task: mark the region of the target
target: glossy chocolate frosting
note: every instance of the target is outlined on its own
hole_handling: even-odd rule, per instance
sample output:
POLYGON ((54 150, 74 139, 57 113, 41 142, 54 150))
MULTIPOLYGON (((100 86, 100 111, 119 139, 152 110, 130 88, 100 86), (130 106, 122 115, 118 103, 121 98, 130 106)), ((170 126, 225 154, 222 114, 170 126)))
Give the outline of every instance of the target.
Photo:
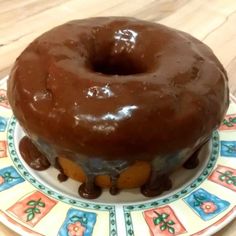
POLYGON ((89 156, 94 156, 108 160, 115 159, 122 159, 151 158, 157 155, 162 155, 180 150, 187 147, 191 148, 203 137, 209 137, 212 131, 219 126, 228 106, 228 97, 227 76, 225 70, 209 48, 198 40, 185 33, 159 24, 147 22, 131 18, 113 17, 103 17, 72 21, 48 31, 33 41, 22 53, 17 59, 11 73, 8 85, 8 97, 14 113, 21 125, 29 136, 44 140, 57 148, 61 148, 89 156))

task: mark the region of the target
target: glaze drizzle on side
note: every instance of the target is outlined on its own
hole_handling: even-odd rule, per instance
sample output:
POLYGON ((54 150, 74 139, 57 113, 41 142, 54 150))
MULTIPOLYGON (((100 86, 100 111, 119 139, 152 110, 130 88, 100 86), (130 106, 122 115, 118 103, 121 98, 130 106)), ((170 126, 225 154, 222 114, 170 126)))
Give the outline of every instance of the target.
POLYGON ((24 160, 32 169, 42 171, 48 169, 50 166, 50 164, 47 158, 41 153, 27 136, 26 136, 22 138, 19 145, 19 149, 22 157, 24 160))
MULTIPOLYGON (((102 191, 100 187, 96 185, 95 180, 96 176, 99 176, 101 173, 109 175, 111 182, 111 186, 109 190, 111 195, 115 195, 119 193, 119 189, 117 187, 117 182, 119 178, 121 172, 125 170, 131 163, 121 162, 101 162, 97 160, 95 162, 91 161, 90 165, 85 161, 88 165, 83 164, 84 166, 83 170, 86 175, 86 181, 79 186, 78 192, 81 197, 88 199, 93 199, 97 198, 101 195, 102 191)), ((140 189, 142 194, 147 197, 152 197, 157 196, 168 190, 172 188, 172 182, 169 177, 169 173, 164 170, 158 171, 154 170, 153 165, 152 168, 149 179, 147 181, 140 189)), ((46 157, 41 153, 27 136, 26 136, 21 139, 19 147, 20 148, 20 152, 23 158, 30 167, 36 170, 45 170, 49 168, 50 164, 46 157)), ((192 169, 198 166, 198 155, 203 145, 188 158, 188 160, 182 165, 186 168, 192 169)), ((65 174, 63 168, 60 164, 57 157, 55 157, 55 162, 54 167, 59 170, 58 181, 63 182, 69 178, 65 174)))

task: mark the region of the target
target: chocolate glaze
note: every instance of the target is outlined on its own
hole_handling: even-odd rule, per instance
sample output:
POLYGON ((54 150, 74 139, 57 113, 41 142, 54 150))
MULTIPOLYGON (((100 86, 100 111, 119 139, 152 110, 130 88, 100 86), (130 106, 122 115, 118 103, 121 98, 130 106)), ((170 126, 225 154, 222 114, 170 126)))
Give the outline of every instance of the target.
POLYGON ((63 169, 58 160, 58 158, 56 158, 55 164, 55 168, 58 169, 60 173, 58 174, 57 178, 60 182, 64 182, 65 181, 68 179, 68 176, 66 176, 63 169))
POLYGON ((142 186, 141 189, 140 188, 142 194, 147 197, 152 197, 157 196, 166 191, 172 188, 172 182, 169 177, 168 175, 162 174, 162 175, 155 171, 152 171, 149 179, 146 184, 142 186))
POLYGON ((201 149, 199 149, 192 154, 194 155, 191 155, 191 156, 183 165, 184 168, 188 169, 192 169, 196 168, 199 164, 199 161, 198 156, 201 149))
POLYGON ((24 160, 32 169, 41 171, 44 170, 48 169, 50 166, 50 164, 48 160, 35 146, 30 139, 26 136, 22 138, 19 145, 19 148, 21 155, 24 160))
POLYGON ((115 195, 119 193, 119 190, 117 186, 117 182, 119 177, 119 174, 114 173, 112 174, 111 174, 110 178, 111 182, 111 186, 109 190, 109 191, 111 195, 115 195))
POLYGON ((68 178, 68 176, 67 176, 63 173, 59 173, 57 177, 57 179, 61 182, 65 182, 68 178))
POLYGON ((145 160, 149 157, 176 151, 186 147, 192 147, 200 137, 208 135, 219 125, 226 111, 228 104, 228 97, 227 76, 222 66, 209 48, 201 42, 187 34, 162 25, 129 18, 105 18, 101 17, 84 20, 76 20, 55 28, 44 34, 35 40, 24 50, 12 69, 8 83, 8 98, 16 117, 27 132, 44 139, 53 145, 67 149, 74 152, 106 159, 136 159, 138 155, 145 160), (97 64, 99 68, 106 66, 118 69, 115 75, 100 73, 104 69, 93 71, 97 64), (123 70, 123 62, 133 68, 142 68, 141 72, 134 69, 128 73, 119 73, 119 69, 123 70))
POLYGON ((102 192, 101 188, 95 185, 95 176, 93 175, 88 175, 87 174, 85 183, 81 184, 79 188, 79 195, 84 198, 89 199, 94 199, 100 196, 102 192))
MULTIPOLYGON (((190 150, 196 150, 211 134, 214 129, 218 127, 226 112, 229 102, 226 72, 211 50, 198 40, 183 32, 158 24, 143 21, 131 18, 113 17, 103 17, 72 21, 51 30, 34 40, 22 53, 17 59, 11 72, 8 84, 8 98, 14 113, 20 124, 32 139, 37 147, 45 154, 45 144, 54 151, 48 155, 51 164, 57 156, 63 155, 80 164, 89 177, 93 171, 89 164, 95 159, 107 161, 122 160, 127 163, 137 160, 149 160, 152 164, 153 173, 162 169, 161 175, 171 170, 162 163, 168 163, 171 167, 181 165, 192 154, 190 150)), ((111 175, 112 166, 108 164, 109 168, 100 169, 96 176, 101 172, 111 175)))

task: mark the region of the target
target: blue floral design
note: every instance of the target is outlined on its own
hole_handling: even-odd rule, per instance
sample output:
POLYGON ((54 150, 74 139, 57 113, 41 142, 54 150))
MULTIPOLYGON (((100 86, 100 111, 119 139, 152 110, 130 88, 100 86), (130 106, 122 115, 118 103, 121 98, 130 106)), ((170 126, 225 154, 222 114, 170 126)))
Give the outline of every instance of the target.
POLYGON ((76 209, 72 208, 68 210, 65 220, 58 233, 59 236, 69 236, 68 230, 68 226, 77 222, 80 222, 82 227, 86 228, 85 229, 83 236, 91 236, 93 231, 94 226, 96 222, 96 218, 97 216, 95 213, 83 211, 76 209))
POLYGON ((12 166, 10 166, 2 169, 0 169, 0 192, 10 188, 16 185, 25 181, 12 166))
POLYGON ((0 116, 0 132, 4 132, 6 130, 7 124, 8 119, 4 117, 0 116))
POLYGON ((236 141, 221 141, 221 156, 230 157, 236 157, 236 141))
POLYGON ((228 208, 230 204, 228 201, 223 200, 212 194, 201 188, 199 188, 199 189, 193 192, 188 196, 183 199, 186 203, 188 205, 205 221, 210 220, 228 208), (206 207, 212 207, 212 209, 208 208, 206 207))

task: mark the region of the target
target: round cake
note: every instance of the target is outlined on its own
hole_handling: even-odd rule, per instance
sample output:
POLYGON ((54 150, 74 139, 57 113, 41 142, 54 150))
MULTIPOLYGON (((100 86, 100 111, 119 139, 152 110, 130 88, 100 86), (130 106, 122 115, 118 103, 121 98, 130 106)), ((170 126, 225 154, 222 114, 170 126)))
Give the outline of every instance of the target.
POLYGON ((42 169, 52 165, 59 169, 61 173, 59 178, 62 182, 68 176, 82 182, 78 192, 85 198, 94 198, 100 195, 101 188, 109 187, 112 194, 118 193, 118 189, 140 187, 143 194, 147 196, 154 196, 172 187, 169 180, 164 186, 160 180, 185 163, 187 167, 196 162, 196 153, 210 138, 212 133, 221 123, 229 104, 228 80, 224 68, 208 46, 188 34, 162 25, 132 18, 114 17, 99 17, 72 21, 48 31, 33 41, 21 54, 17 59, 11 72, 8 84, 8 96, 13 112, 27 136, 21 141, 20 148, 22 156, 33 168, 38 165, 42 169))

